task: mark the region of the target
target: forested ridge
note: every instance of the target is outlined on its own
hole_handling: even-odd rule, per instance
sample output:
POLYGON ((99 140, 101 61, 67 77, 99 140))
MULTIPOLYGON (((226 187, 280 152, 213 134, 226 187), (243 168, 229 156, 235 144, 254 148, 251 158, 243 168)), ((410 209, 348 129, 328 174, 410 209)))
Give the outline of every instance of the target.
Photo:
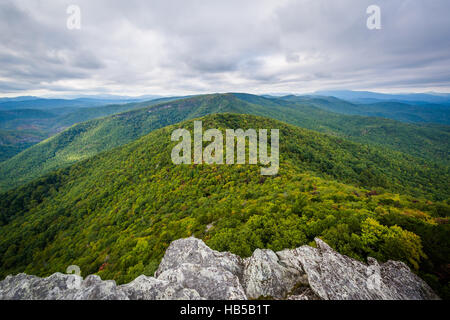
MULTIPOLYGON (((1 102, 0 105, 0 162, 4 161, 11 158, 22 151, 58 133, 75 124, 97 118, 105 117, 114 114, 127 111, 134 109, 138 109, 171 100, 176 98, 162 98, 154 100, 141 102, 116 104, 109 104, 102 106, 91 106, 88 100, 83 104, 79 101, 74 103, 73 100, 63 100, 70 106, 60 107, 52 107, 52 100, 44 100, 49 104, 44 104, 41 111, 38 105, 31 104, 30 106, 38 109, 21 109, 1 110, 1 102)), ((19 105, 23 102, 17 102, 19 105)))
MULTIPOLYGON (((170 241, 192 235, 204 239, 213 249, 229 251, 247 257, 258 247, 278 250, 312 244, 314 237, 320 237, 339 252, 361 260, 371 256, 383 261, 390 259, 403 261, 435 288, 442 297, 449 297, 448 270, 450 244, 448 167, 430 164, 423 159, 388 149, 356 143, 343 138, 319 133, 263 117, 225 113, 202 117, 204 128, 253 128, 280 128, 280 170, 277 176, 261 176, 259 167, 254 165, 174 165, 169 157, 175 142, 170 142, 170 134, 176 128, 185 127, 192 129, 192 120, 154 131, 127 145, 94 155, 73 165, 48 174, 26 185, 0 194, 0 276, 22 272, 43 276, 59 271, 64 272, 68 265, 75 264, 81 267, 83 275, 97 273, 104 279, 114 279, 123 284, 142 274, 152 275, 170 241)), ((116 116, 123 117, 131 113, 116 116)))
POLYGON ((445 103, 439 104, 433 103, 401 101, 380 101, 369 103, 359 103, 346 101, 332 96, 301 96, 290 95, 279 98, 281 99, 294 102, 307 103, 329 111, 345 114, 354 115, 359 115, 386 118, 400 121, 410 123, 437 124, 450 125, 450 120, 449 116, 450 106, 445 103))
POLYGON ((363 143, 397 150, 421 159, 421 165, 427 170, 448 172, 450 143, 450 126, 427 126, 407 124, 387 119, 356 116, 348 116, 334 113, 317 108, 312 105, 246 94, 214 94, 186 98, 162 103, 155 105, 77 124, 62 132, 32 147, 0 164, 0 190, 7 190, 25 183, 53 170, 62 168, 106 150, 128 143, 156 129, 185 120, 210 114, 227 112, 258 115, 280 120, 291 124, 363 143))

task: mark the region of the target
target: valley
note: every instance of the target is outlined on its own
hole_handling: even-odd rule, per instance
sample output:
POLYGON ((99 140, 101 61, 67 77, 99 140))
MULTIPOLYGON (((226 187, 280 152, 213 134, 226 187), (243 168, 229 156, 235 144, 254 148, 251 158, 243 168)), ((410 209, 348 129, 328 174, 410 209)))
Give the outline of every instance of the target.
POLYGON ((92 100, 87 99, 71 100, 37 99, 29 99, 24 101, 6 102, 0 102, 0 162, 4 161, 10 158, 33 145, 62 131, 75 124, 92 119, 99 118, 133 109, 137 109, 166 101, 170 101, 172 98, 159 98, 152 101, 148 101, 128 103, 125 101, 119 104, 106 104, 109 100, 92 100))

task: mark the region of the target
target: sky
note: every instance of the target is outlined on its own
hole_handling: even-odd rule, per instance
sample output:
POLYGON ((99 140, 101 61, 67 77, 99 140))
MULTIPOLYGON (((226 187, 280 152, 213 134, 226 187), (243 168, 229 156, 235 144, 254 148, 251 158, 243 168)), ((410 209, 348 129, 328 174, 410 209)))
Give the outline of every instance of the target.
POLYGON ((382 92, 450 92, 450 0, 338 0, 273 0, 163 0, 156 1, 120 0, 0 0, 0 96, 38 95, 45 96, 104 94, 129 95, 177 95, 218 92, 279 93, 304 93, 319 90, 368 90, 382 92), (381 29, 369 30, 366 23, 370 15, 366 11, 369 5, 377 5, 381 11, 381 29), (74 17, 66 11, 71 4, 80 8, 80 29, 67 28, 67 19, 74 17))

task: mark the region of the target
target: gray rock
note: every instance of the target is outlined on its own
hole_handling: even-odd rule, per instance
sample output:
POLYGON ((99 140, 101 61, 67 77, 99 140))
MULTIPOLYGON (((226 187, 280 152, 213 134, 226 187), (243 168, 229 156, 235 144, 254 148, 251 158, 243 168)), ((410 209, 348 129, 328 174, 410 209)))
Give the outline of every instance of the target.
POLYGON ((257 249, 250 258, 246 259, 243 277, 243 284, 248 298, 269 297, 280 299, 284 298, 294 287, 297 283, 303 279, 304 272, 300 268, 294 268, 283 265, 278 256, 272 250, 263 250, 257 249))
POLYGON ((270 250, 256 250, 250 258, 244 259, 227 252, 221 253, 208 248, 203 241, 193 238, 175 240, 169 247, 154 277, 140 276, 130 283, 118 286, 112 279, 105 281, 94 275, 83 278, 75 275, 56 273, 47 278, 43 278, 22 274, 8 277, 0 282, 0 300, 36 299, 113 300, 143 299, 147 300, 168 299, 194 300, 199 299, 238 299, 257 298, 263 296, 279 299, 301 300, 332 299, 340 300, 347 299, 440 299, 427 284, 417 276, 402 262, 389 261, 380 265, 375 259, 369 258, 367 264, 337 253, 319 239, 315 239, 318 248, 306 246, 291 250, 284 250, 276 253, 270 250))
POLYGON ((419 299, 440 299, 424 281, 411 272, 407 266, 400 262, 389 262, 379 265, 375 259, 368 258, 369 265, 365 264, 336 252, 320 239, 316 238, 317 249, 308 246, 304 246, 296 249, 296 255, 299 259, 304 270, 308 276, 308 282, 313 291, 323 299, 338 300, 361 300, 374 299, 378 300, 385 299, 391 300, 402 299, 414 300, 419 299))
POLYGON ((4 281, 0 282, 0 299, 5 300, 126 300, 127 296, 117 288, 115 281, 103 281, 97 276, 89 276, 84 280, 80 277, 76 275, 72 275, 56 273, 46 278, 40 278, 23 274, 12 277, 8 276, 4 281))
POLYGON ((142 275, 129 283, 120 287, 126 294, 130 300, 200 300, 202 298, 196 290, 184 288, 179 284, 142 275))
POLYGON ((287 297, 287 300, 321 300, 321 298, 315 294, 313 290, 312 289, 308 287, 304 287, 299 290, 297 289, 295 293, 287 297))
POLYGON ((128 284, 120 286, 116 285, 115 281, 109 280, 104 281, 99 277, 95 275, 88 276, 84 281, 80 276, 56 273, 47 278, 40 278, 23 274, 15 276, 8 276, 4 281, 0 282, 0 299, 3 300, 170 300, 180 299, 185 300, 197 300, 201 299, 200 295, 194 290, 186 289, 177 284, 173 284, 166 281, 158 280, 152 277, 140 276, 132 282, 128 284))
POLYGON ((72 290, 75 292, 81 289, 82 278, 78 276, 56 273, 47 278, 39 278, 31 275, 21 274, 14 276, 9 276, 0 282, 0 300, 54 300, 63 299, 67 292, 72 290))
POLYGON ((246 299, 245 293, 240 282, 243 272, 243 260, 239 257, 233 254, 226 252, 219 252, 211 249, 201 240, 191 237, 189 238, 173 241, 167 250, 155 274, 158 279, 180 284, 184 287, 196 290, 201 296, 207 299, 216 299, 237 300, 246 299))
MULTIPOLYGON (((386 288, 394 293, 393 295, 395 299, 408 300, 436 300, 440 299, 426 283, 419 277, 415 274, 411 272, 408 266, 402 262, 390 260, 380 265, 383 282, 386 288)), ((379 263, 374 259, 373 259, 374 263, 379 263)))
POLYGON ((155 274, 156 278, 163 272, 176 267, 183 263, 189 263, 204 267, 217 267, 228 271, 241 278, 243 271, 243 261, 239 256, 226 252, 219 252, 211 249, 201 240, 191 237, 190 238, 180 239, 172 242, 166 252, 155 274))
POLYGON ((95 275, 90 275, 81 283, 81 287, 76 290, 69 290, 64 293, 61 297, 61 299, 68 300, 129 300, 128 295, 119 288, 114 280, 102 280, 99 276, 95 275))
POLYGON ((203 297, 207 299, 222 300, 243 300, 247 298, 237 276, 233 274, 229 271, 221 267, 202 267, 204 266, 188 263, 183 263, 173 269, 170 269, 165 271, 159 275, 158 279, 180 284, 186 288, 194 289, 203 297))

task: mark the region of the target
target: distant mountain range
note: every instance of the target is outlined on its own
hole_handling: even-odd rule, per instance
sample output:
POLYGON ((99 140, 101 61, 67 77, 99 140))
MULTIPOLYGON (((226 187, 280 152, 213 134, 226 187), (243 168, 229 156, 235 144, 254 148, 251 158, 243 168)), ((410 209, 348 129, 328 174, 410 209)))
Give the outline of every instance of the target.
POLYGON ((226 113, 249 114, 268 117, 306 128, 362 143, 393 149, 418 158, 409 160, 420 166, 418 159, 431 160, 437 163, 447 163, 450 138, 450 127, 429 126, 406 124, 388 119, 343 115, 325 110, 310 103, 272 98, 240 93, 232 94, 213 94, 168 101, 159 100, 132 105, 130 111, 116 114, 79 123, 7 160, 0 164, 0 190, 6 190, 32 180, 47 172, 64 167, 102 152, 128 143, 156 129, 182 121, 215 113, 226 113))
MULTIPOLYGON (((45 98, 33 96, 23 96, 7 98, 0 98, 0 109, 5 108, 20 108, 25 106, 29 107, 34 104, 30 101, 35 101, 36 107, 42 106, 45 101, 51 106, 56 105, 64 106, 64 104, 71 105, 81 102, 85 102, 84 106, 92 106, 92 104, 110 104, 145 101, 169 96, 153 95, 130 96, 106 94, 99 94, 97 95, 67 95, 50 98, 45 98), (9 102, 23 102, 16 107, 12 104, 3 104, 9 102)), ((450 104, 450 93, 417 93, 395 94, 390 94, 365 91, 337 90, 322 90, 309 94, 291 94, 299 96, 318 96, 333 97, 357 103, 374 103, 383 101, 400 102, 411 104, 450 104)), ((260 96, 279 98, 288 94, 264 95, 260 96)))
POLYGON ((381 102, 367 103, 359 103, 356 101, 351 102, 331 96, 318 96, 304 95, 300 96, 291 95, 278 98, 280 99, 301 103, 305 103, 313 105, 322 109, 338 113, 352 115, 359 115, 392 119, 404 122, 417 123, 432 123, 450 125, 450 104, 415 103, 405 102, 399 102, 387 100, 378 100, 381 102))
MULTIPOLYGON (((135 97, 112 95, 86 95, 80 96, 57 98, 44 98, 28 96, 9 98, 0 98, 0 162, 10 158, 21 151, 77 123, 126 111, 178 99, 184 97, 171 97, 159 98, 155 95, 147 95, 135 97)), ((335 96, 314 95, 258 96, 263 98, 300 104, 304 107, 315 107, 323 110, 346 115, 356 115, 391 119, 411 123, 428 124, 437 128, 441 125, 450 125, 450 104, 441 104, 411 100, 418 98, 430 101, 446 101, 448 94, 431 94, 389 95, 370 92, 340 91, 322 91, 321 94, 334 94, 335 96), (408 100, 394 100, 402 98, 408 100)), ((449 131, 447 127, 440 127, 439 130, 449 131)), ((330 118, 336 117, 334 115, 326 114, 330 118)))
POLYGON ((365 91, 358 91, 338 90, 336 91, 318 91, 313 94, 317 95, 326 96, 331 96, 353 102, 362 103, 371 103, 383 101, 387 101, 408 102, 414 104, 426 104, 430 103, 443 104, 450 104, 450 93, 422 93, 400 94, 388 94, 365 91))
POLYGON ((121 99, 103 98, 87 98, 65 99, 51 99, 32 97, 19 97, 14 99, 6 98, 0 98, 0 110, 29 109, 39 109, 78 108, 82 108, 106 105, 109 104, 122 104, 134 102, 141 102, 147 100, 153 100, 149 98, 125 98, 121 99))

